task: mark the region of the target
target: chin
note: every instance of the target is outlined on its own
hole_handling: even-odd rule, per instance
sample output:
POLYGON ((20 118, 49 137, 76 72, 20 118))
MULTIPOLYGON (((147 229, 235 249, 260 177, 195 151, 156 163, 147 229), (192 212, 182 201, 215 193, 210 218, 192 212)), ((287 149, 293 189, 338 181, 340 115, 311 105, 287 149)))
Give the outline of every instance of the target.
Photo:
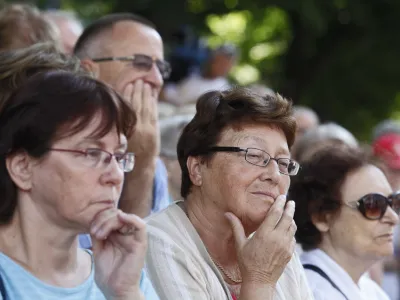
POLYGON ((259 211, 246 214, 242 220, 244 228, 247 233, 251 233, 257 230, 263 221, 265 220, 268 210, 264 211, 259 211))

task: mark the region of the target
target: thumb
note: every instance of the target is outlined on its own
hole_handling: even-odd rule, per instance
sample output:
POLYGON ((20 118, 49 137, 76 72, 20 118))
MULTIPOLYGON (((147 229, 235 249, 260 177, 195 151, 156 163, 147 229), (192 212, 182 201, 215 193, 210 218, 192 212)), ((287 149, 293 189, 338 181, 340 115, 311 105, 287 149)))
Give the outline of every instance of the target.
POLYGON ((229 222, 233 231, 234 238, 235 240, 236 248, 238 251, 241 250, 245 243, 247 239, 246 238, 244 229, 240 220, 233 214, 229 212, 228 211, 225 215, 229 222))

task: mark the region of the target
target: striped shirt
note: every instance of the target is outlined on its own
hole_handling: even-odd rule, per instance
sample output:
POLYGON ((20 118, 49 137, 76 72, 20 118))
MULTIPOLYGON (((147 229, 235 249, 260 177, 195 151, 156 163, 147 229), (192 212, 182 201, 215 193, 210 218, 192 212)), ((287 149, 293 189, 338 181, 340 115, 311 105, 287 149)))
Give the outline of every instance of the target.
MULTIPOLYGON (((150 279, 157 293, 161 299, 187 300, 233 300, 231 293, 216 265, 214 264, 197 232, 184 212, 176 202, 161 212, 150 216, 147 220, 147 228, 149 236, 146 266, 150 279)), ((276 286, 274 300, 306 300, 313 299, 312 293, 308 287, 304 271, 296 253, 286 267, 276 286)))

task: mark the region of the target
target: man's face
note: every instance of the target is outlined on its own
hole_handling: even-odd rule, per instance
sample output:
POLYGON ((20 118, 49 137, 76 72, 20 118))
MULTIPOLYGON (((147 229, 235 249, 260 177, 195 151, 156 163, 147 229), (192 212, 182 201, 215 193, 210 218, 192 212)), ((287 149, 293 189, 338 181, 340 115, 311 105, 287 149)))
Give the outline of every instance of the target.
MULTIPOLYGON (((144 25, 130 21, 122 21, 114 25, 112 31, 104 40, 105 52, 103 56, 121 57, 142 54, 161 60, 164 60, 163 45, 161 37, 156 30, 144 25)), ((149 84, 152 90, 153 96, 157 98, 163 85, 163 78, 157 66, 153 63, 152 68, 147 71, 142 69, 138 69, 134 67, 131 61, 111 61, 98 63, 99 69, 99 79, 109 84, 121 94, 129 83, 133 83, 140 79, 149 84)))

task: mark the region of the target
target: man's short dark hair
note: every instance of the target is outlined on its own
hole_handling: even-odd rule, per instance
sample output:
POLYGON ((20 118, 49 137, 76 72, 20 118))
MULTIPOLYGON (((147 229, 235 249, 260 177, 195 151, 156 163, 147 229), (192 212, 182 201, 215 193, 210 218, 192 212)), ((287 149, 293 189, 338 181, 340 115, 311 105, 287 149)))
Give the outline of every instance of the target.
POLYGON ((76 43, 74 49, 74 54, 81 58, 87 55, 86 50, 90 43, 98 36, 105 31, 111 29, 116 23, 124 21, 130 21, 138 23, 147 26, 156 30, 156 26, 150 21, 142 16, 131 13, 116 13, 104 16, 98 19, 85 28, 83 32, 76 43))

